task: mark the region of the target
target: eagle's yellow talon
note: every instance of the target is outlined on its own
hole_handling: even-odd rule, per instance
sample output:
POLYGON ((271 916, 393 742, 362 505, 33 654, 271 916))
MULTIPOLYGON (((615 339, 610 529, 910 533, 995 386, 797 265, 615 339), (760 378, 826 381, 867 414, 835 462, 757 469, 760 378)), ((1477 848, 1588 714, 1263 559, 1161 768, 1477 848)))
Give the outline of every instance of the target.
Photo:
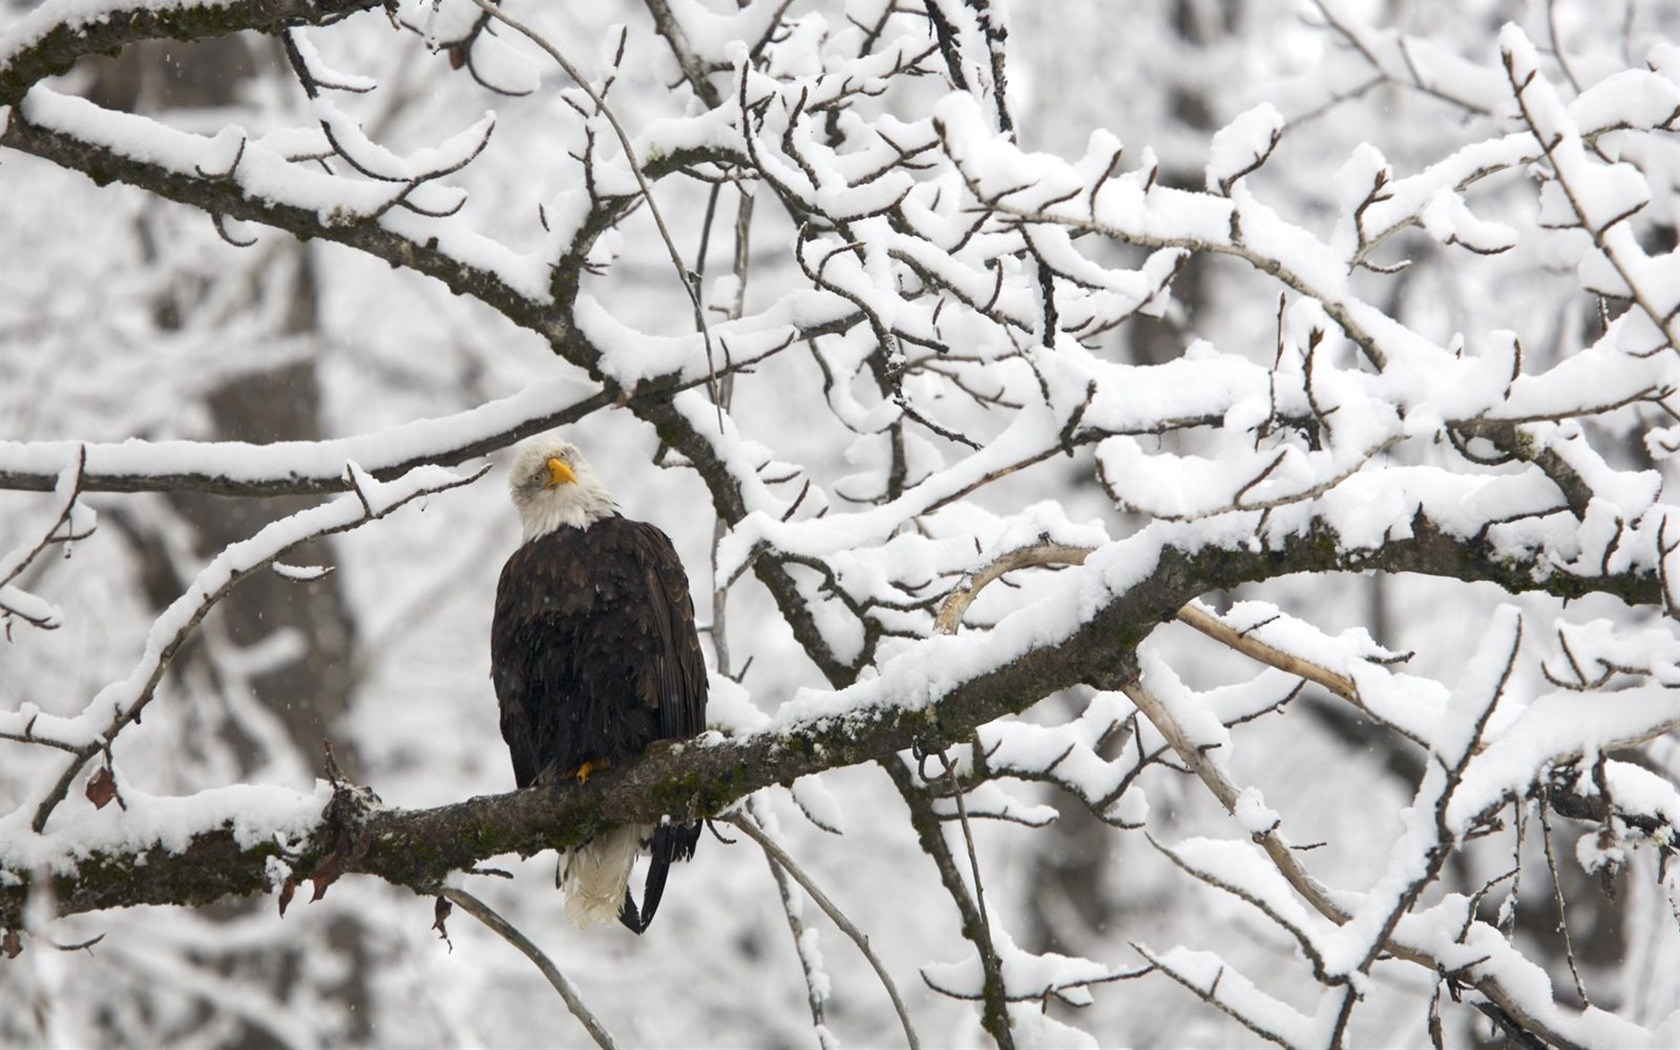
POLYGON ((610 762, 605 759, 585 761, 571 774, 581 783, 586 783, 589 776, 610 767, 610 762))

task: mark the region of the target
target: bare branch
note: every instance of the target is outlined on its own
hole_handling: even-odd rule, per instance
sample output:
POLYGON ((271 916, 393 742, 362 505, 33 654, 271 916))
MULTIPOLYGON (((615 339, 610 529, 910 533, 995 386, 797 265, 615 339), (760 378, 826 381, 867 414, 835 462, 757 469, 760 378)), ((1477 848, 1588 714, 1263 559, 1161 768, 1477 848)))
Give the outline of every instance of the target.
POLYGON ((745 814, 739 814, 728 820, 761 846, 773 867, 788 873, 856 945, 875 971, 887 992, 899 1017, 911 1050, 918 1050, 920 1042, 895 982, 869 944, 868 939, 843 912, 821 890, 783 848, 750 817, 745 814))
POLYGON ((445 886, 438 889, 437 895, 461 907, 529 958, 559 994, 569 1010, 602 1050, 614 1050, 616 1043, 598 1018, 587 1008, 575 987, 540 948, 519 930, 477 897, 458 887, 445 886))

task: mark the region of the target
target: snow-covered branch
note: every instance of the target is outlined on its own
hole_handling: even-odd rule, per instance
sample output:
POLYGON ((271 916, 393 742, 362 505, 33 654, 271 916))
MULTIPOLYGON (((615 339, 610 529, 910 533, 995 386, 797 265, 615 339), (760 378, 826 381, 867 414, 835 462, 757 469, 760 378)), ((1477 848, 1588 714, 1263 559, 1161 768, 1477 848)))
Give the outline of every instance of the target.
POLYGON ((342 466, 353 461, 378 480, 391 480, 427 463, 451 467, 502 449, 526 437, 580 420, 611 401, 603 394, 581 396, 577 381, 557 380, 449 417, 415 421, 366 436, 307 442, 278 442, 260 446, 234 442, 174 441, 130 441, 81 445, 64 442, 0 442, 0 489, 52 491, 60 476, 51 465, 78 449, 85 457, 78 486, 87 492, 199 491, 229 496, 264 496, 342 492, 352 487, 342 466))
MULTIPOLYGON (((464 843, 441 855, 428 851, 394 881, 416 886, 500 851, 532 850, 574 842, 598 830, 602 821, 657 820, 660 813, 717 815, 751 790, 831 768, 888 758, 908 748, 937 748, 967 739, 976 727, 1034 704, 1044 695, 1075 684, 1123 685, 1135 677, 1136 645, 1192 592, 1268 578, 1281 561, 1294 567, 1311 558, 1323 569, 1390 567, 1457 575, 1459 547, 1420 527, 1422 535, 1340 557, 1321 553, 1331 545, 1315 534, 1295 538, 1270 551, 1237 552, 1195 545, 1187 535, 1166 543, 1150 534, 1123 541, 1058 580, 1065 593, 1087 591, 1129 564, 1148 567, 1123 590, 1111 590, 1089 618, 1069 617, 1055 598, 1007 619, 989 633, 929 638, 884 666, 880 676, 837 692, 807 694, 788 703, 774 726, 741 739, 675 748, 561 793, 565 815, 551 812, 542 823, 510 829, 494 842, 464 843), (929 696, 929 672, 938 667, 945 684, 929 696)), ((286 525, 282 538, 252 541, 263 554, 237 563, 245 574, 283 552, 293 531, 304 527, 349 528, 365 519, 359 499, 344 497, 286 525)), ((417 834, 441 821, 490 820, 512 802, 488 801, 435 811, 414 827, 417 834)), ((1654 592, 1655 579, 1603 582, 1654 592)), ((1511 565, 1505 583, 1532 576, 1533 567, 1511 565)), ((75 894, 59 894, 66 910, 77 911, 75 894)), ((206 572, 228 574, 228 568, 215 563, 206 572)))
MULTIPOLYGON (((86 763, 101 753, 108 755, 118 734, 141 718, 175 656, 213 608, 239 584, 305 542, 365 525, 420 497, 471 483, 485 472, 460 477, 436 466, 418 467, 392 482, 378 482, 352 462, 343 468, 352 494, 270 524, 252 537, 228 547, 206 565, 188 587, 152 624, 142 656, 126 677, 101 689, 77 717, 45 719, 51 727, 42 727, 43 716, 30 705, 16 712, 0 712, 7 738, 32 743, 45 732, 53 746, 73 751, 73 758, 38 804, 29 826, 39 834, 86 763)), ((106 793, 99 806, 120 794, 111 764, 107 763, 89 794, 106 793)))
POLYGON ((16 586, 14 582, 44 550, 53 545, 68 543, 89 536, 93 527, 91 514, 79 506, 78 499, 84 488, 86 461, 86 446, 77 446, 69 463, 58 472, 53 484, 56 502, 48 527, 33 541, 25 541, 0 557, 0 619, 9 634, 11 620, 15 618, 38 628, 50 629, 59 626, 60 615, 50 604, 16 586))
POLYGON ((381 0, 235 0, 231 2, 188 2, 163 5, 125 0, 89 4, 48 2, 36 6, 0 34, 0 106, 16 105, 37 82, 68 70, 81 58, 112 53, 144 40, 194 40, 244 31, 273 32, 287 27, 306 24, 325 25, 381 6, 381 0))

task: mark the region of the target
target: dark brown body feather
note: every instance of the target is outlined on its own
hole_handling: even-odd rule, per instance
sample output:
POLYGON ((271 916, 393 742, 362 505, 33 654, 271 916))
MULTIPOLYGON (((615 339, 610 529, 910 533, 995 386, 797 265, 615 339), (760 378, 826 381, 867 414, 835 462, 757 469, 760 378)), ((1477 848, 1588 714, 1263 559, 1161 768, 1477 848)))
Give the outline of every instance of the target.
MULTIPOLYGON (((509 558, 501 574, 492 629, 492 675, 500 706, 502 734, 509 747, 518 786, 558 782, 586 764, 618 764, 640 755, 652 741, 693 737, 704 728, 707 682, 686 576, 669 538, 655 526, 612 515, 583 529, 564 527, 525 543, 509 558)), ((692 856, 701 829, 696 825, 664 825, 653 831, 652 858, 640 913, 627 893, 621 921, 639 933, 650 922, 662 893, 669 863, 692 856)))

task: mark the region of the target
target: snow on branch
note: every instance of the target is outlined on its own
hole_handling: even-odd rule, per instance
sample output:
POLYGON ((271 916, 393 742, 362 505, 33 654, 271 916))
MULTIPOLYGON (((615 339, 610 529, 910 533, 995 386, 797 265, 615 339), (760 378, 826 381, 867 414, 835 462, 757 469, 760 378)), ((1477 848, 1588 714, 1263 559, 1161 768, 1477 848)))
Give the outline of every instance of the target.
POLYGON ((231 126, 212 137, 171 129, 149 118, 105 110, 86 101, 37 88, 9 112, 0 144, 36 155, 102 182, 118 180, 216 215, 272 226, 302 237, 334 241, 441 280, 454 291, 479 298, 558 344, 565 342, 569 331, 562 320, 546 315, 548 272, 540 257, 519 255, 484 236, 420 213, 390 211, 413 191, 409 184, 353 179, 309 167, 319 150, 307 150, 294 159, 286 135, 273 145, 231 126))
MULTIPOLYGON (((239 584, 302 543, 373 522, 416 498, 472 483, 489 468, 462 477, 437 466, 417 467, 393 482, 378 482, 352 462, 343 469, 353 494, 275 521, 250 538, 228 546, 200 571, 189 587, 152 623, 143 654, 126 678, 103 687, 78 716, 53 720, 55 743, 74 746, 73 757, 51 789, 40 799, 29 825, 34 832, 41 832, 86 763, 103 752, 108 758, 95 790, 120 797, 109 756, 115 736, 140 719, 175 655, 214 606, 239 584)), ((9 738, 28 740, 40 719, 33 711, 0 714, 6 723, 22 722, 21 729, 7 728, 9 738)))
POLYGON ((78 483, 81 491, 128 492, 192 490, 227 495, 261 496, 349 491, 352 487, 343 464, 355 461, 374 477, 388 481, 427 464, 453 466, 504 448, 524 438, 579 420, 611 401, 604 393, 585 394, 576 380, 562 379, 529 386, 519 393, 445 417, 417 420, 360 437, 269 443, 131 440, 109 443, 38 442, 0 441, 0 489, 51 490, 60 478, 53 465, 78 450, 85 458, 78 483))
POLYGON ((1680 292, 1662 259, 1651 257, 1639 243, 1630 220, 1652 201, 1645 174, 1634 163, 1598 163, 1574 112, 1583 109, 1595 115, 1613 98, 1618 121, 1637 130, 1675 130, 1680 124, 1680 86, 1654 72, 1627 71, 1618 91, 1584 95, 1568 108, 1539 70, 1536 49, 1518 27, 1507 26, 1500 40, 1506 75, 1524 121, 1532 131, 1552 172, 1541 191, 1542 222, 1554 226, 1575 226, 1587 232, 1594 249, 1581 262, 1584 285, 1605 295, 1633 300, 1635 307, 1621 338, 1627 351, 1654 355, 1659 350, 1680 351, 1674 317, 1680 309, 1680 292), (1619 101, 1625 97, 1644 103, 1636 113, 1619 101))
POLYGON ((134 43, 156 39, 191 40, 249 30, 272 32, 285 27, 304 24, 325 25, 380 6, 382 0, 246 0, 158 4, 131 0, 102 0, 96 3, 50 0, 36 6, 0 36, 0 106, 15 105, 39 81, 67 70, 83 57, 114 53, 134 43))
POLYGON ((94 513, 79 504, 78 498, 83 490, 86 465, 86 445, 76 445, 72 463, 59 471, 53 485, 56 503, 49 525, 35 542, 26 541, 0 556, 0 623, 4 623, 7 636, 13 618, 42 629, 51 629, 60 625, 61 614, 44 600, 17 587, 14 582, 49 546, 70 543, 90 535, 94 527, 94 513))

